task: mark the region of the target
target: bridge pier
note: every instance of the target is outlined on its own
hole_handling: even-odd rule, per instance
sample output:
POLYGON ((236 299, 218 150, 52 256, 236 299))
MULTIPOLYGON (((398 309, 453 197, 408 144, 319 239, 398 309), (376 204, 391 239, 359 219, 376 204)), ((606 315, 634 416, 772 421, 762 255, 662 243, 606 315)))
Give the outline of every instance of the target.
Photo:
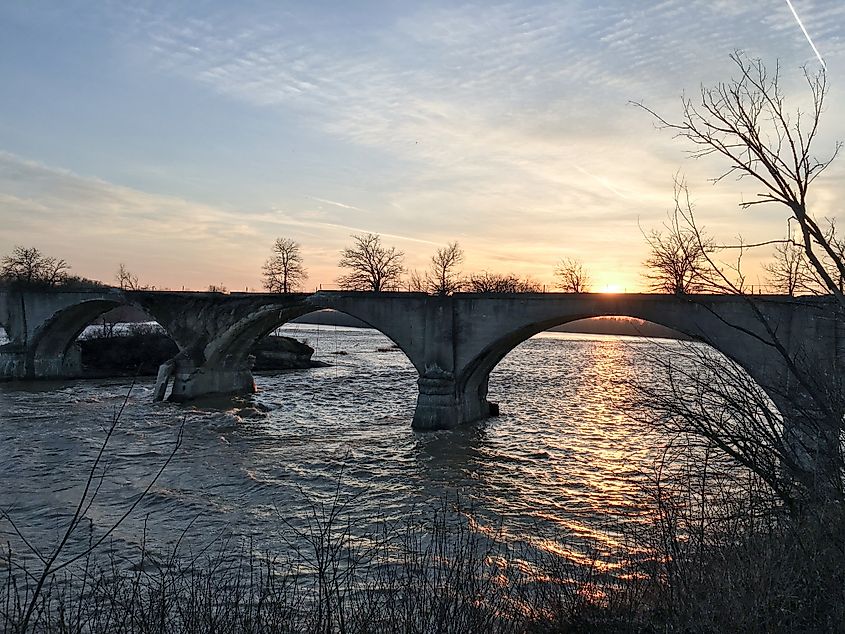
POLYGON ((426 367, 425 371, 417 381, 419 391, 412 424, 413 428, 422 431, 450 429, 460 425, 482 419, 498 413, 498 406, 489 402, 486 398, 487 394, 487 381, 485 377, 482 385, 470 386, 468 390, 466 383, 456 380, 453 374, 435 365, 426 367))
MULTIPOLYGON (((172 370, 166 373, 162 371, 167 364, 163 364, 157 379, 156 392, 159 392, 159 381, 166 381, 172 374, 173 384, 168 400, 175 402, 184 402, 205 396, 218 395, 250 394, 256 391, 254 379, 249 366, 226 367, 205 365, 189 359, 177 359, 172 362, 172 370)), ((165 395, 161 389, 161 396, 165 395)))
POLYGON ((251 370, 254 360, 249 351, 256 342, 293 316, 310 311, 304 304, 304 295, 288 295, 193 293, 133 291, 127 294, 134 303, 141 306, 160 323, 181 349, 177 356, 160 366, 154 390, 154 398, 162 401, 165 397, 168 384, 172 378, 172 387, 168 401, 183 402, 206 396, 219 395, 250 394, 257 391, 251 370))
POLYGON ((49 379, 74 378, 82 376, 81 350, 78 344, 73 343, 65 350, 63 354, 36 354, 32 362, 33 370, 31 374, 34 377, 49 379))
POLYGON ((82 375, 81 351, 78 345, 72 343, 63 353, 47 353, 37 350, 20 349, 15 345, 0 347, 0 380, 54 379, 71 378, 76 378, 82 375))
POLYGON ((0 380, 17 380, 26 378, 26 357, 25 350, 21 350, 12 344, 0 347, 0 380))

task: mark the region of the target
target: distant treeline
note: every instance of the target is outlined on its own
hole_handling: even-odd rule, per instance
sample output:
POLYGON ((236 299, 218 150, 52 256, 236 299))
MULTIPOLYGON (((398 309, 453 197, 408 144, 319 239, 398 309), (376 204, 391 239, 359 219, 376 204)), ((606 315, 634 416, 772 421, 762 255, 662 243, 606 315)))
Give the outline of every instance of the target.
MULTIPOLYGON (((595 334, 623 335, 677 339, 688 339, 683 334, 661 325, 634 318, 607 316, 579 320, 551 328, 550 331, 561 332, 595 334)), ((320 310, 292 320, 292 322, 353 327, 370 327, 365 323, 351 316, 331 310, 320 310)))
MULTIPOLYGON (((683 334, 658 324, 628 317, 606 316, 579 320, 551 328, 550 331, 592 334, 625 335, 677 339, 688 339, 683 334)), ((332 310, 320 310, 291 320, 292 322, 322 325, 332 325, 350 327, 366 328, 370 325, 352 316, 332 310)), ((129 323, 151 321, 151 317, 139 309, 131 306, 121 306, 103 315, 102 319, 109 323, 129 323)))
POLYGON ((687 336, 679 332, 659 324, 629 317, 604 316, 579 320, 551 328, 550 331, 575 333, 596 334, 621 335, 663 338, 688 340, 687 336))

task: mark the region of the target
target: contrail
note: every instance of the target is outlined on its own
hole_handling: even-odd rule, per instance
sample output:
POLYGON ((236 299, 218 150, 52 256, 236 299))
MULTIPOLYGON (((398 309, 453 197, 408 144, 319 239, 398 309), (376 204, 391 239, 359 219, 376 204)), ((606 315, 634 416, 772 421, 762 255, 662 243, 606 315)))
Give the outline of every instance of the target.
POLYGON ((362 228, 343 224, 327 222, 317 221, 298 220, 290 218, 285 218, 281 219, 277 219, 276 222, 291 226, 296 226, 316 228, 323 228, 340 229, 346 231, 353 231, 357 233, 376 233, 382 236, 430 245, 440 246, 440 243, 424 239, 411 237, 403 235, 374 231, 370 229, 362 228))
POLYGON ((826 64, 813 42, 797 13, 791 1, 792 0, 785 0, 790 9, 796 21, 800 27, 805 37, 824 69, 827 70, 826 64))
POLYGON ((354 206, 326 199, 320 198, 313 196, 307 196, 316 201, 346 209, 354 210, 359 211, 364 211, 359 208, 354 206))
POLYGON ((571 164, 578 171, 594 180, 603 187, 610 191, 621 198, 626 200, 630 200, 630 197, 625 195, 614 187, 604 178, 599 177, 593 174, 584 168, 577 164, 571 164))

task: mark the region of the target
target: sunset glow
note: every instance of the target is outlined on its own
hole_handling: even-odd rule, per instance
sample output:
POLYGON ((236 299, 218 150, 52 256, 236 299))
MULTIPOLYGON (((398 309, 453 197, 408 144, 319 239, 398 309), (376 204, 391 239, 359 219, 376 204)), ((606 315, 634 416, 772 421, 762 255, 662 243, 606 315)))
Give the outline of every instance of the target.
POLYGON ((602 288, 601 292, 607 294, 615 294, 625 292, 622 286, 618 284, 607 284, 602 288))

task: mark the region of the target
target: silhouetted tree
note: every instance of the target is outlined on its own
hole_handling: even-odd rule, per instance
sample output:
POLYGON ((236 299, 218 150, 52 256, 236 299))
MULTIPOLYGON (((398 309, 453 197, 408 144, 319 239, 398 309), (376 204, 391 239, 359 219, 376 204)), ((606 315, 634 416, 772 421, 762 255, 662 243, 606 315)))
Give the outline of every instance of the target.
MULTIPOLYGON (((837 235, 836 218, 824 218, 825 226, 824 236, 828 247, 820 259, 822 266, 827 272, 829 278, 841 292, 845 291, 845 278, 838 263, 845 261, 845 242, 837 235), (835 255, 828 255, 828 252, 835 255)), ((827 287, 824 277, 820 276, 814 267, 808 266, 809 270, 814 280, 814 287, 817 291, 824 292, 827 287)))
POLYGON ((532 293, 541 291, 541 286, 535 281, 528 278, 520 278, 513 274, 499 274, 487 272, 471 275, 467 282, 466 287, 468 291, 480 293, 532 293))
POLYGON ((810 271, 803 249, 790 240, 775 245, 773 261, 762 265, 764 270, 768 273, 768 280, 774 292, 793 296, 802 292, 812 292, 814 285, 814 278, 810 271))
POLYGON ((562 258, 555 269, 555 275, 558 279, 556 286, 565 292, 574 293, 583 293, 588 292, 591 284, 590 277, 583 265, 578 259, 572 258, 562 258))
POLYGON ((444 247, 439 249, 432 257, 426 277, 426 287, 429 292, 436 295, 449 295, 462 289, 463 283, 458 268, 464 259, 464 253, 457 242, 453 242, 444 247))
POLYGON ((715 155, 725 158, 729 166, 715 181, 734 175, 756 181, 762 190, 755 199, 740 202, 744 209, 756 204, 777 203, 784 205, 798 226, 801 244, 808 262, 825 287, 845 308, 845 296, 837 281, 845 277, 845 262, 822 222, 817 221, 807 208, 807 195, 810 184, 832 163, 843 145, 838 141, 829 155, 820 160, 811 153, 811 146, 816 137, 827 91, 826 73, 822 68, 815 74, 803 70, 812 103, 809 111, 789 112, 780 82, 780 67, 777 63, 771 75, 761 60, 748 58, 738 51, 730 57, 739 71, 739 77, 711 88, 701 86, 699 103, 687 98, 682 100, 683 112, 681 121, 672 123, 641 104, 636 104, 653 115, 661 125, 697 147, 691 154, 694 158, 715 155))
MULTIPOLYGON (((683 215, 682 236, 693 235, 691 251, 703 254, 703 274, 712 288, 742 297, 757 315, 764 341, 781 356, 792 392, 784 395, 785 412, 774 411, 767 399, 758 398, 753 402, 741 396, 750 393, 750 380, 741 373, 710 373, 720 381, 718 395, 711 379, 700 384, 699 402, 710 405, 696 408, 683 393, 675 392, 660 402, 680 429, 699 436, 777 487, 787 491, 785 498, 794 496, 789 486, 799 482, 798 495, 806 500, 838 501, 839 510, 845 509, 843 490, 844 463, 841 445, 845 396, 839 377, 806 363, 802 355, 792 353, 784 329, 764 316, 753 297, 745 294, 739 264, 732 268, 739 278, 737 282, 715 262, 687 204, 683 215), (726 420, 739 420, 748 426, 738 430, 724 424, 726 420)), ((807 207, 809 187, 835 158, 843 145, 839 141, 824 159, 815 158, 810 148, 817 134, 827 92, 826 71, 804 72, 812 104, 809 110, 789 112, 781 87, 778 64, 771 75, 761 60, 749 60, 740 52, 731 56, 739 72, 738 77, 710 88, 702 86, 699 100, 682 99, 682 119, 674 124, 646 108, 661 125, 695 146, 692 157, 717 156, 726 160, 728 168, 715 179, 715 183, 731 175, 755 181, 761 189, 754 200, 742 200, 740 207, 776 202, 788 211, 788 222, 795 223, 808 268, 824 289, 836 299, 836 308, 818 307, 820 318, 841 322, 845 299, 839 282, 845 275, 845 259, 831 219, 817 219, 807 207)), ((740 252, 772 241, 738 245, 740 252)), ((802 503, 791 508, 820 508, 802 503)), ((676 221, 679 217, 676 191, 676 221)), ((696 368, 697 375, 708 376, 696 368)))
POLYGON ((272 293, 289 293, 299 288, 308 275, 304 266, 299 244, 290 238, 276 238, 272 249, 273 255, 265 261, 263 266, 264 288, 272 293))
POLYGON ((354 247, 345 248, 341 253, 339 264, 341 268, 349 269, 350 272, 337 278, 338 283, 344 290, 351 290, 381 292, 399 287, 402 275, 405 270, 403 265, 404 253, 393 247, 388 248, 381 245, 380 235, 367 233, 352 236, 355 243, 354 247))
POLYGON ((415 269, 410 272, 408 280, 408 288, 409 292, 427 292, 427 287, 425 277, 418 271, 415 269))
POLYGON ((688 190, 684 184, 676 180, 675 185, 675 208, 663 225, 663 230, 652 230, 645 236, 650 248, 650 253, 644 264, 650 289, 654 291, 677 294, 699 293, 707 289, 705 271, 708 267, 707 251, 714 249, 712 240, 703 236, 686 222, 686 214, 691 212, 688 190))
POLYGON ((45 256, 35 247, 26 248, 21 246, 15 246, 11 254, 3 257, 0 263, 0 275, 4 280, 13 284, 55 286, 59 285, 67 279, 70 267, 65 260, 45 256))
POLYGON ((129 271, 124 263, 120 263, 115 278, 120 288, 124 290, 140 290, 147 287, 142 287, 139 283, 138 276, 133 274, 129 271))

